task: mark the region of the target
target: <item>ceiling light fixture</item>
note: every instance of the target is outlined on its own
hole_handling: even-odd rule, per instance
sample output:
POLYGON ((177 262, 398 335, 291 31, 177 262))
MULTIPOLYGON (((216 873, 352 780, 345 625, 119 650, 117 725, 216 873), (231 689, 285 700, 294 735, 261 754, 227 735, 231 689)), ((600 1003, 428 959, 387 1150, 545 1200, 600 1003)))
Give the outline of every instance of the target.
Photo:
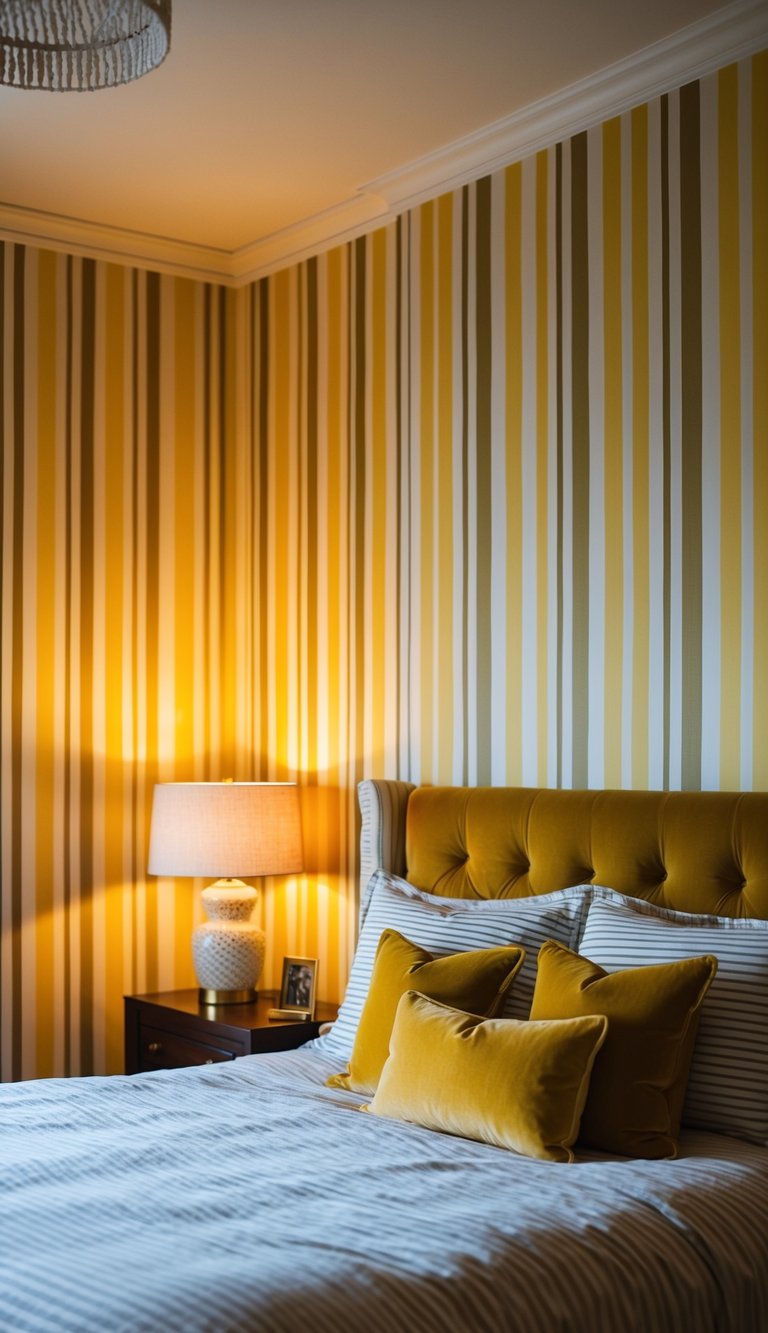
POLYGON ((117 86, 138 79, 160 65, 170 49, 171 23, 171 0, 0 0, 0 84, 23 89, 58 91, 86 91, 117 86))

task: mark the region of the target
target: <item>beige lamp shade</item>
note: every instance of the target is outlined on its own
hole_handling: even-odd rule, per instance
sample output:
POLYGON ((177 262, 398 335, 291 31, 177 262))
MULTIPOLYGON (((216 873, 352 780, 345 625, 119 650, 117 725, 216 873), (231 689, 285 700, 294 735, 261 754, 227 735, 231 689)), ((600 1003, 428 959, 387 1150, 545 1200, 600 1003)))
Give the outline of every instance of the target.
POLYGON ((177 877, 252 877, 300 872, 303 867, 300 813, 297 786, 291 783, 203 782, 157 784, 154 791, 148 870, 152 874, 177 877))
POLYGON ((265 933, 250 921, 257 898, 256 890, 240 878, 295 873, 303 869, 300 811, 297 785, 290 783, 210 783, 158 783, 154 791, 148 870, 151 874, 175 877, 215 876, 218 882, 205 888, 201 897, 209 920, 195 927, 192 940, 193 958, 203 1004, 245 1003, 254 999, 265 956, 265 933))

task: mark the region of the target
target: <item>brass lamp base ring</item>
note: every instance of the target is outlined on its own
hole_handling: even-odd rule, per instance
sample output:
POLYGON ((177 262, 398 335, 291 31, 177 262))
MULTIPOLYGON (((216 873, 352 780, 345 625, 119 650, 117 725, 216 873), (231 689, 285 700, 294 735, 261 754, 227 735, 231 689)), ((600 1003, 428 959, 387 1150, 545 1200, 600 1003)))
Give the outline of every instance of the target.
POLYGON ((254 1002, 257 997, 257 991, 253 988, 249 988, 230 990, 200 987, 199 992, 199 1002, 204 1005, 219 1005, 249 1003, 254 1002))

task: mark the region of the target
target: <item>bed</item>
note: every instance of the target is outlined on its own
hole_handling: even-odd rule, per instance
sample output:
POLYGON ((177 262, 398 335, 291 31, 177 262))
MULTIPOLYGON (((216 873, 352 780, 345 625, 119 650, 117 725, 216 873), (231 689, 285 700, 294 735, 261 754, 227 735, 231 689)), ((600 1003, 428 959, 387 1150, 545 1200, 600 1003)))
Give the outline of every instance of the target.
POLYGON ((125 1331, 336 1330, 363 1322, 368 1330, 496 1330, 763 1333, 768 1324, 768 794, 587 792, 413 787, 402 782, 361 783, 361 932, 347 997, 332 1032, 296 1051, 242 1058, 230 1064, 118 1077, 30 1082, 0 1089, 0 1327, 15 1330, 125 1331), (536 985, 537 940, 559 938, 563 949, 602 954, 606 975, 671 958, 717 953, 721 965, 704 1002, 676 1158, 647 1160, 577 1145, 572 1163, 541 1160, 404 1120, 359 1111, 371 1099, 327 1082, 349 1059, 383 929, 392 927, 439 957, 525 934, 528 960, 509 990, 503 1014, 521 1026, 536 985))

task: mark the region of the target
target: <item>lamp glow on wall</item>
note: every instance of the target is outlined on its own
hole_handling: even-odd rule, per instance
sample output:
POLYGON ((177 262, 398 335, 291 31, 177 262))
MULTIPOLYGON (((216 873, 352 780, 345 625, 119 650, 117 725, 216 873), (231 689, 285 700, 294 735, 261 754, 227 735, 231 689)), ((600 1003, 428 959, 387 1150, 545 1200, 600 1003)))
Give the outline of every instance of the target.
POLYGON ((257 890, 241 879, 299 872, 304 869, 298 788, 292 783, 204 782, 157 784, 154 791, 148 869, 150 874, 174 877, 217 877, 217 882, 203 889, 202 900, 209 919, 195 928, 192 939, 194 964, 203 1004, 242 1003, 254 1000, 265 953, 265 935, 250 919, 257 900, 257 890))

